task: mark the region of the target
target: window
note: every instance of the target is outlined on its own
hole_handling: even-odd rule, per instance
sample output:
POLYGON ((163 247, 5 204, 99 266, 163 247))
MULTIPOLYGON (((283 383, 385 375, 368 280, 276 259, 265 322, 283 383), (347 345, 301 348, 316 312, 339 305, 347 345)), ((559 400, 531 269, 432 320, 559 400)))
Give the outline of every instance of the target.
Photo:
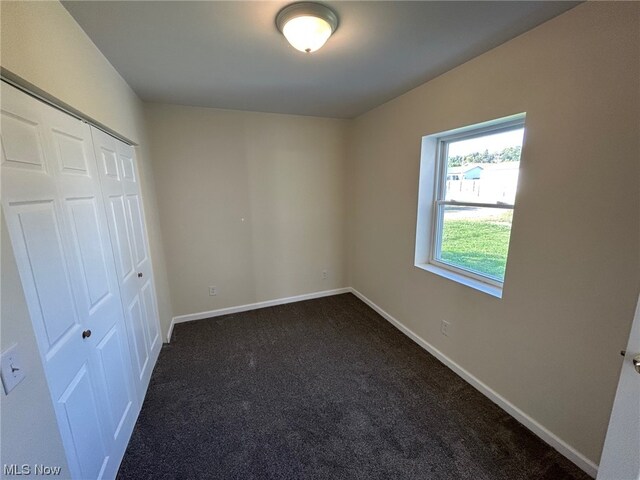
POLYGON ((416 252, 416 265, 432 272, 500 297, 504 280, 518 178, 521 152, 524 134, 524 114, 425 137, 423 143, 416 252))

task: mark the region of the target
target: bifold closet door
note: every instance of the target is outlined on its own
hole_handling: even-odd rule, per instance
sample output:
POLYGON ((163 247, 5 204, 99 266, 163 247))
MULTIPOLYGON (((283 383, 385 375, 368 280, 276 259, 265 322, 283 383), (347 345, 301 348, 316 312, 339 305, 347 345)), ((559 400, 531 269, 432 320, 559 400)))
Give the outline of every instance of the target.
POLYGON ((151 372, 161 346, 159 323, 156 307, 156 300, 139 184, 135 158, 133 148, 97 129, 92 128, 93 141, 112 242, 115 254, 117 274, 123 303, 137 391, 143 399, 150 379, 151 372))
POLYGON ((122 305, 112 248, 109 239, 107 220, 100 190, 90 126, 36 100, 3 82, 1 112, 2 205, 63 442, 72 476, 79 479, 111 478, 115 476, 135 423, 139 407, 133 379, 122 305))

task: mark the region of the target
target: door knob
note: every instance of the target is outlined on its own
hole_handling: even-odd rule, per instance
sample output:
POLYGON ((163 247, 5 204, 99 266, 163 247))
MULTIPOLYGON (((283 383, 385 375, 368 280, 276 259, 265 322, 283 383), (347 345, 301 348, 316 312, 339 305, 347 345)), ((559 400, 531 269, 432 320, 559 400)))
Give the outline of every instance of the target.
POLYGON ((640 372, 640 354, 639 354, 635 356, 632 361, 635 369, 639 374, 640 372))
POLYGON ((142 272, 138 272, 138 275, 137 273, 138 278, 142 278, 143 277, 143 273, 142 272))
POLYGON ((82 338, 85 339, 91 336, 91 330, 86 330, 82 332, 82 338))

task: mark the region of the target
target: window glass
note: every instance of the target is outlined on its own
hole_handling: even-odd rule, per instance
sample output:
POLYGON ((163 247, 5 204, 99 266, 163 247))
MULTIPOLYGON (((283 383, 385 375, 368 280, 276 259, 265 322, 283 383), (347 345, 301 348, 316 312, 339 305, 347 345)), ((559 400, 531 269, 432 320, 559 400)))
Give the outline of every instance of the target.
POLYGON ((431 259, 432 263, 500 287, 504 281, 514 207, 515 203, 524 130, 524 120, 512 121, 500 125, 472 127, 449 137, 439 138, 438 176, 434 206, 435 210, 431 259))

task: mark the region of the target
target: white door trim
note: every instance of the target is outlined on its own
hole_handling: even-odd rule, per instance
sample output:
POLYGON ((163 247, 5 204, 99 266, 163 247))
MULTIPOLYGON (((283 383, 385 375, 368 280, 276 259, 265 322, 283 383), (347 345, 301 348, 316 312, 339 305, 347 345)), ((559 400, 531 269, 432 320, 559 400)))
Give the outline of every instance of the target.
POLYGON ((640 480, 640 460, 638 456, 640 452, 640 377, 633 364, 633 360, 640 352, 640 296, 639 296, 631 329, 621 369, 619 381, 603 448, 597 480, 640 480))

